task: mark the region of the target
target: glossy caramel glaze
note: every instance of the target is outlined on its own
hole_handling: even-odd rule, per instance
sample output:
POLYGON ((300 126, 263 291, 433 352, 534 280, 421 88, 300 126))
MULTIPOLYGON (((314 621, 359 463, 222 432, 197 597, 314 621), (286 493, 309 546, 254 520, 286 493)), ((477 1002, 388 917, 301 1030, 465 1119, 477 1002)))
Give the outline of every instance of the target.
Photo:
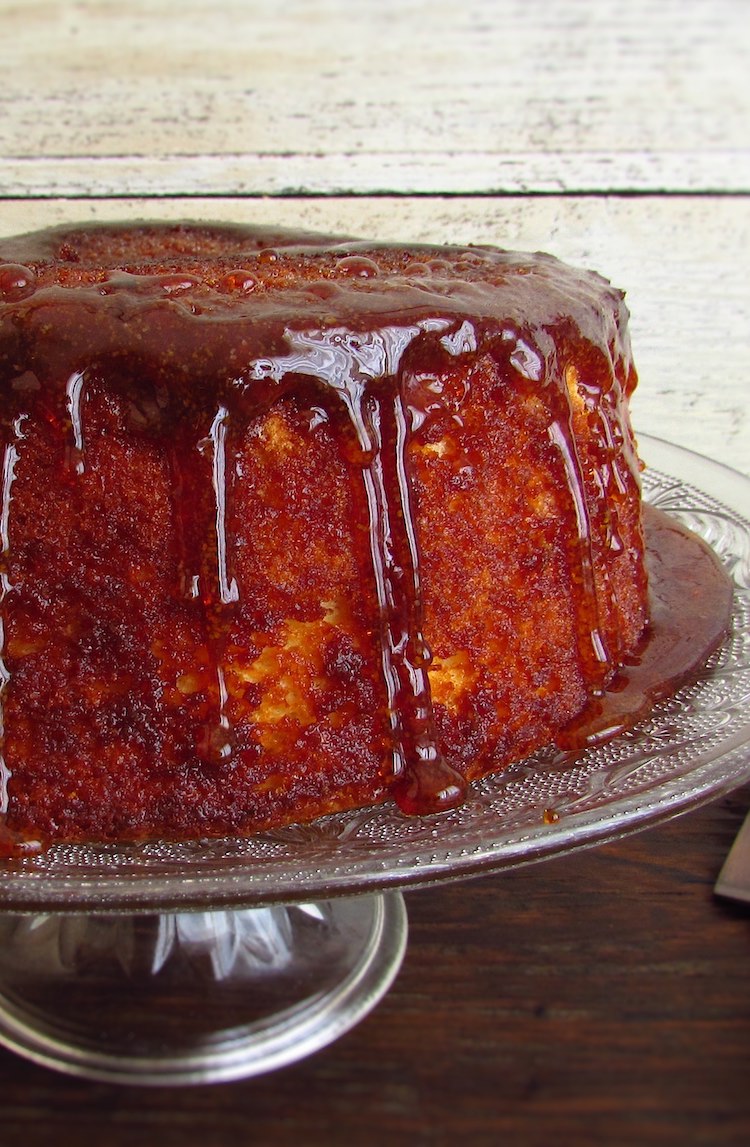
POLYGON ((460 802, 466 784, 547 742, 600 692, 639 641, 647 616, 637 464, 626 401, 635 384, 622 295, 596 275, 571 270, 550 257, 476 248, 394 247, 247 228, 184 224, 58 230, 0 243, 0 382, 4 451, 2 505, 2 797, 8 840, 171 837, 240 832, 393 797, 407 813, 434 812, 460 802))

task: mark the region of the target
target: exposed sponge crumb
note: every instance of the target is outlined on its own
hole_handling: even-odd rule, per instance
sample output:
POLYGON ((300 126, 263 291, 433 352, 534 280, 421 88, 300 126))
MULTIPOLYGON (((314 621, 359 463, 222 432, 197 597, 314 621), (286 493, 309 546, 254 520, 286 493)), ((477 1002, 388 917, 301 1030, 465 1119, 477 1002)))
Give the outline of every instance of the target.
POLYGON ((478 673, 473 667, 468 651, 461 650, 445 658, 434 657, 429 670, 429 677, 432 697, 435 702, 444 706, 454 714, 458 712, 464 699, 468 696, 478 680, 478 673))

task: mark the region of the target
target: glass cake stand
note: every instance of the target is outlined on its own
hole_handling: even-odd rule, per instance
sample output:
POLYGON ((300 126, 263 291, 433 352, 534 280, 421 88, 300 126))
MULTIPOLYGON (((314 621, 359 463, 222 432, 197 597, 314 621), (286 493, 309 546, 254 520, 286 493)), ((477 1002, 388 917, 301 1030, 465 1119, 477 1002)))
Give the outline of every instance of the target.
POLYGON ((649 467, 644 477, 644 496, 706 539, 722 560, 736 586, 731 632, 696 680, 656 706, 648 719, 606 744, 575 755, 548 748, 502 773, 474 784, 463 807, 437 816, 406 819, 393 806, 356 811, 240 840, 119 846, 58 846, 43 855, 0 864, 0 1042, 32 1060, 71 1074, 106 1081, 142 1084, 184 1084, 234 1079, 259 1074, 300 1059, 334 1040, 361 1019, 385 993, 397 973, 405 949, 407 926, 401 889, 518 866, 625 835, 687 810, 743 783, 750 775, 750 523, 750 481, 729 469, 644 434, 638 442, 649 467))

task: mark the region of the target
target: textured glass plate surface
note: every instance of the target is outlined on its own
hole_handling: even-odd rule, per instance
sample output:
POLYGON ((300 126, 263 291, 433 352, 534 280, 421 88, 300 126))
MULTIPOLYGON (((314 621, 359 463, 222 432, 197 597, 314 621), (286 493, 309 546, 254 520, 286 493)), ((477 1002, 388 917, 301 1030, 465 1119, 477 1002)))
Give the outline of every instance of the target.
POLYGON ((462 808, 430 818, 406 818, 390 805, 338 815, 241 840, 236 839, 187 844, 157 843, 134 846, 60 846, 37 858, 4 862, 0 870, 0 907, 10 911, 60 909, 74 912, 239 906, 310 899, 430 882, 523 864, 623 835, 684 811, 750 778, 750 523, 742 516, 750 511, 750 481, 718 464, 641 434, 639 449, 649 468, 644 477, 644 496, 702 536, 716 550, 736 584, 733 630, 696 681, 657 707, 646 721, 607 744, 574 757, 549 748, 498 775, 474 784, 462 808))

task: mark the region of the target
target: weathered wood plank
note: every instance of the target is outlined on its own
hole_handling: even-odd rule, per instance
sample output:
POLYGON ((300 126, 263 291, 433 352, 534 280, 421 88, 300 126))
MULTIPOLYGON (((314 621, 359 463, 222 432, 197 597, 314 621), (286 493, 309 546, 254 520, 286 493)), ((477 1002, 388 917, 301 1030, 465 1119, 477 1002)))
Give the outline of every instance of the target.
POLYGON ((291 188, 317 192, 438 192, 552 190, 734 190, 750 188, 750 86, 746 81, 750 26, 743 0, 554 0, 389 0, 352 6, 347 0, 286 0, 227 0, 215 7, 198 0, 89 0, 84 4, 1 0, 0 88, 0 192, 7 194, 88 194, 277 193, 291 188))
POLYGON ((750 345, 750 198, 505 197, 501 198, 405 199, 401 198, 294 200, 204 199, 14 202, 0 203, 0 236, 53 223, 80 219, 169 218, 192 217, 266 222, 394 240, 496 244, 519 249, 545 249, 574 264, 595 268, 626 290, 632 315, 632 335, 641 381, 633 406, 636 427, 720 460, 750 476, 750 388, 747 377, 750 345))

